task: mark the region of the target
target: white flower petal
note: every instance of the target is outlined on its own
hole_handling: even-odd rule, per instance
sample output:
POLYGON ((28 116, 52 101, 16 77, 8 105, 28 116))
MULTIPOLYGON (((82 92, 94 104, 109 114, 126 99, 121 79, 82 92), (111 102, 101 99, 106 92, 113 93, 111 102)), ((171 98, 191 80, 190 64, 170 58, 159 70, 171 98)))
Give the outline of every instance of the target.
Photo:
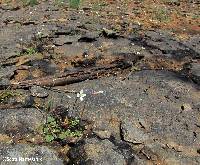
POLYGON ((83 93, 82 96, 83 97, 85 97, 87 95, 83 93))
POLYGON ((80 97, 80 101, 83 101, 83 97, 80 97))
POLYGON ((83 98, 87 95, 83 92, 83 88, 78 94, 77 92, 77 97, 79 97, 82 102, 83 100, 83 98))

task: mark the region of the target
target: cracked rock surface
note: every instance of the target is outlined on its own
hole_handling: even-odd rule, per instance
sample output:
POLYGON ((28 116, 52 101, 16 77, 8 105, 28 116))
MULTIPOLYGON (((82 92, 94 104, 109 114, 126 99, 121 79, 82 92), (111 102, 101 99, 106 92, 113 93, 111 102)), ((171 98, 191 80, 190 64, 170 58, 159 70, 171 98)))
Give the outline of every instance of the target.
MULTIPOLYGON (((139 11, 131 15, 129 10, 125 11, 119 9, 114 2, 107 2, 97 6, 84 5, 79 9, 69 9, 68 3, 60 5, 51 1, 42 1, 33 6, 24 6, 19 3, 7 4, 0 2, 0 124, 0 164, 5 165, 9 164, 26 165, 32 164, 37 165, 69 165, 73 164, 88 165, 144 165, 148 164, 157 165, 200 165, 200 159, 200 59, 200 36, 198 30, 193 27, 194 31, 190 31, 186 28, 185 32, 188 32, 187 39, 182 39, 173 30, 158 28, 145 29, 145 24, 132 23, 130 18, 139 11)), ((141 7, 141 2, 133 1, 133 8, 141 7)), ((185 2, 174 2, 171 7, 182 6, 185 2)), ((194 2, 187 2, 189 6, 194 2)))

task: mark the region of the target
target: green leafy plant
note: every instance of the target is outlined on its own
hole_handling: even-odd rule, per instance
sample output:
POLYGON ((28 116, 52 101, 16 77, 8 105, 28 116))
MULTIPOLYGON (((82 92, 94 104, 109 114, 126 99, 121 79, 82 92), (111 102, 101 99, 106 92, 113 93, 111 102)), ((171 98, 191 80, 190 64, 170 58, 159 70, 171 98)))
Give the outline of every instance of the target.
POLYGON ((21 94, 15 91, 9 90, 4 90, 0 92, 0 103, 7 101, 8 99, 13 97, 18 96, 21 94))
POLYGON ((31 47, 27 49, 26 52, 27 55, 32 55, 37 53, 37 50, 35 48, 31 47))
POLYGON ((69 5, 70 7, 75 9, 79 8, 81 0, 69 0, 69 5))
POLYGON ((136 66, 132 66, 131 71, 132 72, 136 72, 142 70, 140 68, 136 66))
POLYGON ((97 11, 102 10, 106 5, 107 7, 107 3, 103 1, 101 2, 96 2, 92 5, 92 9, 95 11, 97 11))
POLYGON ((83 128, 80 125, 80 120, 76 118, 72 118, 68 119, 66 118, 65 122, 65 126, 63 126, 63 123, 62 123, 53 117, 51 116, 47 116, 47 120, 43 127, 43 132, 45 141, 48 142, 52 142, 54 140, 63 140, 69 137, 78 137, 82 136, 83 132, 83 128))
POLYGON ((193 14, 192 17, 192 19, 199 19, 200 17, 200 15, 196 14, 193 14))
POLYGON ((159 8, 156 8, 153 13, 154 15, 154 19, 159 21, 160 22, 166 22, 170 21, 169 12, 166 8, 161 8, 163 7, 159 8))
POLYGON ((22 52, 17 53, 16 57, 17 55, 18 57, 21 56, 26 55, 30 56, 38 53, 37 49, 33 47, 30 47, 26 49, 21 51, 22 52))
POLYGON ((36 0, 22 0, 23 4, 27 6, 29 6, 27 5, 33 6, 38 4, 38 1, 36 0))
POLYGON ((55 0, 54 3, 56 5, 60 7, 64 6, 66 4, 66 0, 55 0))

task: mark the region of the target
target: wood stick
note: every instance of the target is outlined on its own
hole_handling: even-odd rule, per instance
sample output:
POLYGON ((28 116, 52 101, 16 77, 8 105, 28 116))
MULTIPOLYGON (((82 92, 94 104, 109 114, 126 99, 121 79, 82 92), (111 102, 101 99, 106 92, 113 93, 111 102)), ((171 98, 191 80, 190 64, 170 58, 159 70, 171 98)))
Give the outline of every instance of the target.
POLYGON ((94 67, 87 69, 84 68, 80 70, 71 72, 67 72, 57 75, 52 76, 48 76, 40 78, 29 80, 22 81, 13 83, 11 84, 11 88, 17 89, 18 88, 26 88, 30 87, 34 85, 41 86, 47 86, 51 87, 56 86, 60 86, 75 83, 87 80, 88 79, 95 79, 102 76, 106 74, 112 74, 115 72, 120 70, 121 69, 125 69, 129 67, 131 67, 131 65, 125 61, 117 61, 116 63, 101 67, 94 67))

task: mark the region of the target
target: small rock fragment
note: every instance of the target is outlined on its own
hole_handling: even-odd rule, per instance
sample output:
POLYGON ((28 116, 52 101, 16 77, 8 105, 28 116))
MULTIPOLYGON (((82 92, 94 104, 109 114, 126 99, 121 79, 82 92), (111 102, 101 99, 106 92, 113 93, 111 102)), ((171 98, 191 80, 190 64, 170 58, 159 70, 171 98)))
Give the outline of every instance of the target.
POLYGON ((112 133, 106 130, 97 130, 93 132, 98 136, 98 137, 102 139, 106 139, 110 138, 111 134, 112 133))
POLYGON ((96 41, 96 40, 99 36, 99 34, 94 32, 93 33, 91 32, 92 33, 87 33, 80 38, 79 41, 80 42, 91 42, 96 41))
POLYGON ((9 78, 13 76, 14 74, 15 69, 16 71, 16 67, 14 66, 11 66, 7 67, 0 67, 0 78, 9 78))
POLYGON ((130 142, 138 144, 145 142, 149 138, 147 134, 146 134, 139 128, 137 128, 137 127, 133 122, 129 121, 125 120, 127 121, 123 121, 121 127, 124 140, 130 142))
POLYGON ((77 42, 80 37, 79 35, 71 36, 70 35, 64 36, 65 35, 58 37, 60 38, 55 38, 54 40, 54 44, 58 46, 61 46, 65 44, 72 44, 73 42, 77 42))
POLYGON ((39 86, 32 86, 30 90, 32 96, 42 98, 44 98, 48 96, 48 92, 43 88, 39 86))
POLYGON ((10 85, 10 81, 6 78, 0 78, 0 89, 4 89, 8 87, 10 85))
POLYGON ((104 28, 103 29, 103 33, 106 37, 111 38, 117 38, 118 36, 117 32, 115 32, 115 31, 104 28))

